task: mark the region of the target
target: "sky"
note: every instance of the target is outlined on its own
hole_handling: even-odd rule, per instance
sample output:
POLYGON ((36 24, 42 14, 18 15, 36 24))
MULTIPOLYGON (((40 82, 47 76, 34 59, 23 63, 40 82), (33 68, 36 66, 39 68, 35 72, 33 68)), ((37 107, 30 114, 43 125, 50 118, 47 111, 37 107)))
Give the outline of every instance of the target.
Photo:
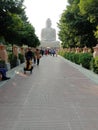
MULTIPOLYGON (((30 23, 32 24, 35 29, 35 33, 38 37, 40 40, 41 32, 42 28, 45 28, 45 25, 47 18, 50 18, 52 23, 52 26, 51 27, 55 29, 57 34, 58 34, 58 30, 59 30, 57 26, 57 24, 59 21, 61 15, 66 8, 66 7, 68 4, 67 5, 67 0, 24 0, 24 4, 26 7, 25 12, 26 10, 26 14, 30 23)), ((56 36, 56 39, 58 39, 58 36, 56 36)))

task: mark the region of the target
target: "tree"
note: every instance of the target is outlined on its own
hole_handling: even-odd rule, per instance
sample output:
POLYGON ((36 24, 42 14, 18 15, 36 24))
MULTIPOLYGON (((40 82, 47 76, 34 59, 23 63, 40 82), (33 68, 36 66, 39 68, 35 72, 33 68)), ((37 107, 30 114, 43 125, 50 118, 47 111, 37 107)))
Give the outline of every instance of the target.
POLYGON ((28 45, 35 46, 35 47, 40 44, 39 40, 35 33, 35 29, 34 29, 33 25, 30 24, 30 22, 28 22, 28 19, 25 12, 25 8, 23 4, 24 0, 1 0, 0 3, 0 37, 4 37, 5 41, 11 43, 12 45, 15 44, 21 46, 24 44, 28 45))
POLYGON ((76 40, 80 39, 75 37, 77 37, 77 31, 75 26, 76 24, 76 19, 78 16, 79 8, 76 6, 78 1, 71 1, 71 4, 73 5, 68 5, 66 10, 62 13, 61 19, 59 21, 58 26, 60 30, 58 36, 59 34, 59 38, 62 42, 63 47, 75 47, 78 41, 75 40, 78 39, 76 40))
POLYGON ((5 35, 6 32, 9 25, 10 26, 12 23, 12 16, 14 16, 10 14, 17 14, 17 15, 21 14, 22 10, 23 12, 23 6, 22 8, 23 5, 22 4, 23 0, 1 0, 0 3, 0 35, 5 35))
POLYGON ((24 23, 24 25, 20 33, 21 38, 21 42, 20 40, 21 44, 27 45, 33 47, 39 46, 40 44, 38 37, 35 35, 35 30, 33 26, 29 23, 24 23))
POLYGON ((59 21, 58 26, 60 31, 59 32, 59 38, 62 42, 63 47, 82 47, 87 46, 92 48, 92 47, 96 45, 97 41, 96 36, 95 38, 94 32, 96 35, 97 31, 97 27, 96 27, 98 24, 98 10, 94 8, 96 7, 98 2, 95 0, 93 3, 93 0, 86 0, 88 1, 80 0, 67 0, 69 1, 69 5, 68 5, 66 10, 62 13, 61 19, 59 21), (91 7, 93 4, 93 10, 91 7), (88 6, 90 7, 87 7, 88 6))

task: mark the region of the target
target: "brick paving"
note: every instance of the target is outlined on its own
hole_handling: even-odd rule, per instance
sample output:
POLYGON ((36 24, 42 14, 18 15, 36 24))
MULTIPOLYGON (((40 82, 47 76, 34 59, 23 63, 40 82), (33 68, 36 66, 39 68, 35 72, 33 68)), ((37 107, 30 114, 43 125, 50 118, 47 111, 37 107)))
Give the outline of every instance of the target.
POLYGON ((11 78, 9 81, 0 82, 0 130, 98 130, 98 79, 97 75, 92 72, 82 68, 82 67, 70 62, 59 56, 57 57, 47 56, 41 57, 40 66, 35 66, 32 75, 28 72, 24 76, 23 69, 24 64, 12 70, 7 73, 11 78))

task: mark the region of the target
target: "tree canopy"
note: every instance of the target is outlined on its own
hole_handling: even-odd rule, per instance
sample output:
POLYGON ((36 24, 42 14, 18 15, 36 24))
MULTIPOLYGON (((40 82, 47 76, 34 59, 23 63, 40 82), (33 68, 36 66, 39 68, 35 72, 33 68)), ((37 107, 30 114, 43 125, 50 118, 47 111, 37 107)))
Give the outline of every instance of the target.
MULTIPOLYGON (((6 42, 13 45, 13 44, 20 45, 18 46, 26 45, 30 46, 35 47, 41 44, 40 43, 40 42, 38 38, 35 33, 35 29, 28 20, 28 16, 27 18, 25 11, 25 7, 23 3, 24 1, 24 0, 0 0, 0 39, 5 39, 6 42)), ((0 41, 4 42, 1 40, 0 40, 0 41)))
POLYGON ((86 46, 91 48, 97 44, 98 34, 98 10, 97 6, 98 4, 98 0, 85 0, 87 1, 81 0, 68 0, 68 4, 69 3, 66 9, 67 10, 64 10, 59 21, 58 26, 59 30, 60 30, 58 34, 59 36, 60 41, 61 40, 63 48, 64 47, 82 47, 86 46))

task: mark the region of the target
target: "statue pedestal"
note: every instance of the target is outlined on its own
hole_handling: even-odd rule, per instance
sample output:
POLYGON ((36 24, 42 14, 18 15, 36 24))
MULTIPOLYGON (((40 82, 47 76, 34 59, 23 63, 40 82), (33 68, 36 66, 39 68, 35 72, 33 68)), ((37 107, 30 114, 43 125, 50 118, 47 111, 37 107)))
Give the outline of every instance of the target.
POLYGON ((39 46, 44 47, 57 48, 61 47, 60 46, 60 42, 58 41, 51 41, 53 42, 49 41, 41 41, 41 45, 39 46))

